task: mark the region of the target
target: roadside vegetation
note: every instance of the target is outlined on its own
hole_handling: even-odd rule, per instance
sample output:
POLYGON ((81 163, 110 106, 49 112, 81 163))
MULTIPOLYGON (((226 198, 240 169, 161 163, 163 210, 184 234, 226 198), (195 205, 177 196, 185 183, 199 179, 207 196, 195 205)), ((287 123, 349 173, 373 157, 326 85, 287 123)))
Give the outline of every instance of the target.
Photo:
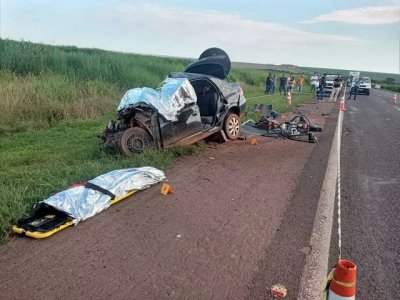
MULTIPOLYGON (((11 225, 31 212, 34 204, 54 193, 64 189, 75 183, 82 182, 114 169, 150 165, 162 169, 168 168, 177 156, 194 154, 202 146, 178 147, 164 151, 149 151, 131 158, 127 158, 103 149, 97 136, 104 128, 107 120, 114 117, 115 110, 124 92, 129 88, 146 86, 156 88, 169 72, 183 70, 190 60, 119 53, 94 49, 82 49, 74 47, 53 46, 0 39, 0 110, 2 114, 0 121, 0 191, 0 244, 8 240, 11 225)), ((311 100, 309 95, 292 95, 292 106, 286 105, 285 97, 278 94, 271 96, 264 95, 265 81, 268 71, 260 70, 233 69, 229 77, 229 81, 236 81, 241 84, 248 100, 249 111, 258 103, 272 104, 274 110, 283 113, 297 104, 311 100)), ((245 118, 258 119, 257 113, 249 112, 245 118)), ((273 72, 278 79, 283 73, 273 72)), ((309 85, 304 90, 309 91, 309 85)))

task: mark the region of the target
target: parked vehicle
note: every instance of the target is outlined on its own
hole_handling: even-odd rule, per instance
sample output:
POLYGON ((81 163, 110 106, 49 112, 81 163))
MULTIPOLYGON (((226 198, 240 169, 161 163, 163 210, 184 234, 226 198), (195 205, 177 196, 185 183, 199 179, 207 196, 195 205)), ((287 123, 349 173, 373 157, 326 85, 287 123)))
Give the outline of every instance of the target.
POLYGON ((326 81, 325 94, 331 94, 333 87, 333 83, 334 79, 338 77, 338 75, 337 74, 331 75, 332 74, 327 74, 325 77, 326 81))
POLYGON ((210 48, 202 53, 198 59, 187 66, 184 72, 170 73, 157 90, 146 88, 139 88, 128 90, 123 97, 116 113, 117 121, 110 121, 107 126, 101 138, 106 145, 116 147, 120 153, 129 156, 143 151, 149 148, 163 149, 178 144, 188 145, 215 134, 220 134, 225 138, 233 140, 239 138, 241 126, 241 116, 245 113, 246 103, 242 88, 236 83, 230 83, 224 80, 230 72, 231 64, 228 55, 222 50, 218 48, 210 48))
POLYGON ((371 79, 368 77, 362 77, 362 81, 360 85, 358 90, 358 94, 364 94, 369 96, 370 95, 371 85, 371 79))

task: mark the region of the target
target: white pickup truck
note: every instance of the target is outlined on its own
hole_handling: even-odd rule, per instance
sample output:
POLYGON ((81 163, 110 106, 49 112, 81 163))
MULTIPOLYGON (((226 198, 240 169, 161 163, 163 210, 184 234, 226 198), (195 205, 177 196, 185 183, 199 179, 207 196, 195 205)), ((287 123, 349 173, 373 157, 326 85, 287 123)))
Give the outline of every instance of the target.
POLYGON ((370 95, 371 85, 371 79, 368 77, 363 77, 361 78, 362 80, 358 90, 358 93, 361 93, 369 96, 370 95))

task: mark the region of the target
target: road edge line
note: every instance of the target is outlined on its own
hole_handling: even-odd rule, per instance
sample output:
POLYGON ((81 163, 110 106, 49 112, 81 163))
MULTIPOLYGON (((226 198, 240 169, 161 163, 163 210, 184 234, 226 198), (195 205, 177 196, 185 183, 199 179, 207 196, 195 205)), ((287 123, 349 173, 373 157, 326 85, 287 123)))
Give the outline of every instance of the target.
POLYGON ((325 174, 313 227, 310 240, 311 253, 306 258, 306 262, 303 268, 297 300, 312 299, 320 299, 324 280, 328 272, 328 265, 331 236, 335 203, 336 188, 338 169, 338 143, 339 133, 343 119, 339 116, 343 113, 339 111, 338 120, 325 174))

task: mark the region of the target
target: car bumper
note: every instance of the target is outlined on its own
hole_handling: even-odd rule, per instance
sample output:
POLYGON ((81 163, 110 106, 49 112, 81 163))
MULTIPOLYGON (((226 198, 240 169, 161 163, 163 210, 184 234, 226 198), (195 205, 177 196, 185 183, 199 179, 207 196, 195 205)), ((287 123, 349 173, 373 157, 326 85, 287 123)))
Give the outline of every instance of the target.
POLYGON ((366 88, 359 88, 358 90, 358 94, 368 94, 370 91, 370 89, 366 88))

